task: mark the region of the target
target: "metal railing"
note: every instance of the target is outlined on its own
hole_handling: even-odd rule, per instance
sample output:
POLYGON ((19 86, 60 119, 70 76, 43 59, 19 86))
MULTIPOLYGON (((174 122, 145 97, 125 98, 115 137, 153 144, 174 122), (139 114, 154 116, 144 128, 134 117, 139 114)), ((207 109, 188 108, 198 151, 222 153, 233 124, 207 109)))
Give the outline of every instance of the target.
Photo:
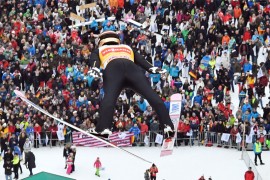
MULTIPOLYGON (((219 133, 207 131, 205 132, 191 131, 188 133, 184 133, 178 132, 176 137, 175 146, 205 146, 210 147, 212 146, 228 148, 234 148, 240 150, 244 147, 248 151, 253 150, 253 144, 258 135, 253 135, 251 143, 242 143, 246 140, 241 134, 242 141, 237 143, 236 142, 236 135, 232 135, 225 141, 222 140, 222 133, 219 133)), ((57 145, 61 146, 66 143, 72 143, 72 134, 65 135, 65 140, 59 141, 58 137, 54 135, 50 131, 42 132, 41 131, 40 138, 33 133, 29 136, 35 148, 35 145, 43 146, 44 145, 52 147, 57 145)), ((145 146, 145 137, 148 137, 149 146, 153 145, 157 146, 162 145, 155 142, 157 134, 164 136, 163 131, 150 131, 148 132, 139 134, 139 136, 135 139, 133 143, 134 145, 145 146)), ((263 150, 268 150, 267 144, 266 142, 268 138, 270 141, 270 134, 268 134, 263 137, 261 141, 263 150)))
MULTIPOLYGON (((188 133, 183 133, 179 132, 177 133, 176 142, 175 146, 179 146, 183 145, 188 146, 193 146, 195 145, 200 146, 204 146, 204 145, 209 147, 214 146, 228 148, 234 148, 240 150, 242 149, 242 146, 244 146, 246 150, 253 150, 253 142, 254 144, 256 138, 261 137, 261 141, 263 150, 268 150, 267 144, 266 142, 268 138, 270 141, 270 134, 263 135, 258 135, 254 134, 251 139, 252 139, 252 141, 247 143, 246 138, 241 135, 240 134, 241 140, 242 141, 237 142, 237 136, 235 135, 229 134, 229 137, 228 137, 225 142, 222 138, 223 133, 219 133, 207 131, 205 132, 191 131, 188 133), (243 141, 245 143, 242 145, 243 141)), ((159 134, 163 136, 165 136, 164 135, 163 131, 156 131, 154 132, 150 131, 146 133, 144 133, 139 135, 135 142, 137 144, 144 144, 145 135, 146 136, 148 136, 149 142, 151 145, 155 144, 156 135, 159 134)))
POLYGON ((31 141, 34 148, 40 147, 43 146, 48 146, 48 145, 52 148, 54 146, 55 146, 59 145, 60 147, 65 144, 68 143, 72 143, 72 135, 71 133, 64 136, 66 138, 63 140, 59 140, 56 134, 55 136, 53 133, 54 132, 48 131, 44 132, 41 132, 39 135, 35 133, 30 133, 29 137, 31 141))

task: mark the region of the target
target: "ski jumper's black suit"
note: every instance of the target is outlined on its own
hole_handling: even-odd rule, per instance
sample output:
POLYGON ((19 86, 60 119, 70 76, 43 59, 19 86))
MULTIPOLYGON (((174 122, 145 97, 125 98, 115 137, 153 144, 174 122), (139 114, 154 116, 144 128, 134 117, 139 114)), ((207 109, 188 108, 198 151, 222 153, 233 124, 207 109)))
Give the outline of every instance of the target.
POLYGON ((100 118, 97 123, 96 128, 96 132, 101 132, 105 129, 111 129, 113 120, 114 108, 119 95, 124 88, 129 88, 140 94, 143 98, 147 99, 149 103, 157 113, 162 129, 167 125, 173 129, 173 124, 169 116, 168 110, 165 107, 164 103, 156 92, 152 89, 150 84, 148 80, 140 67, 148 71, 154 67, 149 63, 137 52, 132 50, 129 46, 121 44, 115 45, 107 45, 108 43, 104 45, 101 45, 91 53, 90 60, 90 66, 103 69, 103 79, 104 97, 101 102, 100 109, 100 118))

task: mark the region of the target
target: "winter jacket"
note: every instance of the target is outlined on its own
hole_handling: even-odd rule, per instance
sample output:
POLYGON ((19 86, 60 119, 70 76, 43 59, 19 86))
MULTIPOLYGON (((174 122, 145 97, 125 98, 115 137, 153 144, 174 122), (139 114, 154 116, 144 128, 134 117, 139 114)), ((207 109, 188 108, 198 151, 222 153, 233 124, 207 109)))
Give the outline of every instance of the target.
POLYGON ((194 98, 194 104, 196 102, 200 104, 201 106, 202 104, 203 97, 200 95, 196 95, 194 98))
POLYGON ((32 168, 36 168, 35 160, 35 156, 30 150, 27 154, 26 152, 25 159, 25 163, 28 167, 29 169, 32 168))
POLYGON ((156 167, 151 167, 150 170, 150 174, 152 177, 156 177, 156 175, 158 172, 158 168, 156 167))
POLYGON ((144 112, 146 109, 147 108, 146 103, 145 101, 142 102, 138 101, 138 105, 140 109, 140 110, 144 112))
POLYGON ((255 142, 253 146, 253 150, 255 154, 260 154, 262 151, 262 144, 259 142, 255 142))
POLYGON ((31 152, 31 141, 26 142, 28 141, 26 141, 24 144, 23 148, 25 153, 29 152, 30 150, 31 152))
POLYGON ((100 161, 98 160, 96 160, 94 164, 94 167, 98 169, 101 168, 102 165, 100 161))
POLYGON ((253 172, 254 171, 249 170, 247 172, 246 170, 245 176, 245 180, 254 180, 255 176, 253 172))
POLYGON ((177 66, 174 66, 170 67, 170 75, 173 77, 178 77, 179 73, 179 67, 177 66))
POLYGON ((13 166, 12 163, 7 163, 5 162, 3 166, 3 167, 5 170, 5 175, 12 175, 12 170, 13 166))
POLYGON ((19 155, 20 157, 22 154, 20 148, 18 146, 14 146, 14 153, 19 155))
POLYGON ((134 126, 130 128, 129 131, 129 132, 133 133, 136 138, 139 136, 140 132, 140 131, 139 127, 134 127, 134 126))
POLYGON ((252 65, 249 63, 245 63, 243 67, 243 70, 246 74, 249 70, 250 73, 252 70, 252 65))
POLYGON ((252 108, 250 104, 244 104, 242 107, 242 112, 245 113, 249 108, 251 111, 252 108))

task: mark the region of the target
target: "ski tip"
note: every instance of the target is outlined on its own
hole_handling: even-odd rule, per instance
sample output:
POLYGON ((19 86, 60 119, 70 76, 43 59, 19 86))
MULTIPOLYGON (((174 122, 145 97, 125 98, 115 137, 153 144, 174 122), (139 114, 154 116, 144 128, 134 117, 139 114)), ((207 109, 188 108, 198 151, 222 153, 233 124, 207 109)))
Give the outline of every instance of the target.
POLYGON ((24 94, 20 91, 16 90, 14 90, 15 95, 21 98, 26 98, 24 94))

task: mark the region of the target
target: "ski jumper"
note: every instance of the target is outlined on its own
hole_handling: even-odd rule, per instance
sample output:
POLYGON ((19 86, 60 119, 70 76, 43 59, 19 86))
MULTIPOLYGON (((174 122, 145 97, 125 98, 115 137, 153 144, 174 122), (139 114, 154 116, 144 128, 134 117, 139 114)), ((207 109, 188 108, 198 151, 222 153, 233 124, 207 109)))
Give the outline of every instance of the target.
MULTIPOLYGON (((103 69, 103 77, 104 93, 104 97, 101 103, 100 110, 100 118, 97 123, 96 127, 96 131, 99 132, 103 131, 105 129, 111 129, 113 120, 114 110, 115 105, 118 97, 123 88, 129 88, 140 94, 143 98, 147 99, 151 106, 153 107, 157 114, 161 125, 161 127, 169 126, 173 129, 173 124, 170 119, 168 111, 165 106, 164 103, 156 92, 152 89, 150 84, 144 73, 141 68, 146 69, 144 70, 149 71, 153 66, 149 63, 137 52, 132 49, 128 46, 123 44, 115 45, 109 45, 105 43, 105 45, 99 46, 99 48, 95 50, 91 53, 90 60, 90 66, 103 69)), ((100 40, 104 42, 116 39, 106 36, 105 38, 100 40)))

